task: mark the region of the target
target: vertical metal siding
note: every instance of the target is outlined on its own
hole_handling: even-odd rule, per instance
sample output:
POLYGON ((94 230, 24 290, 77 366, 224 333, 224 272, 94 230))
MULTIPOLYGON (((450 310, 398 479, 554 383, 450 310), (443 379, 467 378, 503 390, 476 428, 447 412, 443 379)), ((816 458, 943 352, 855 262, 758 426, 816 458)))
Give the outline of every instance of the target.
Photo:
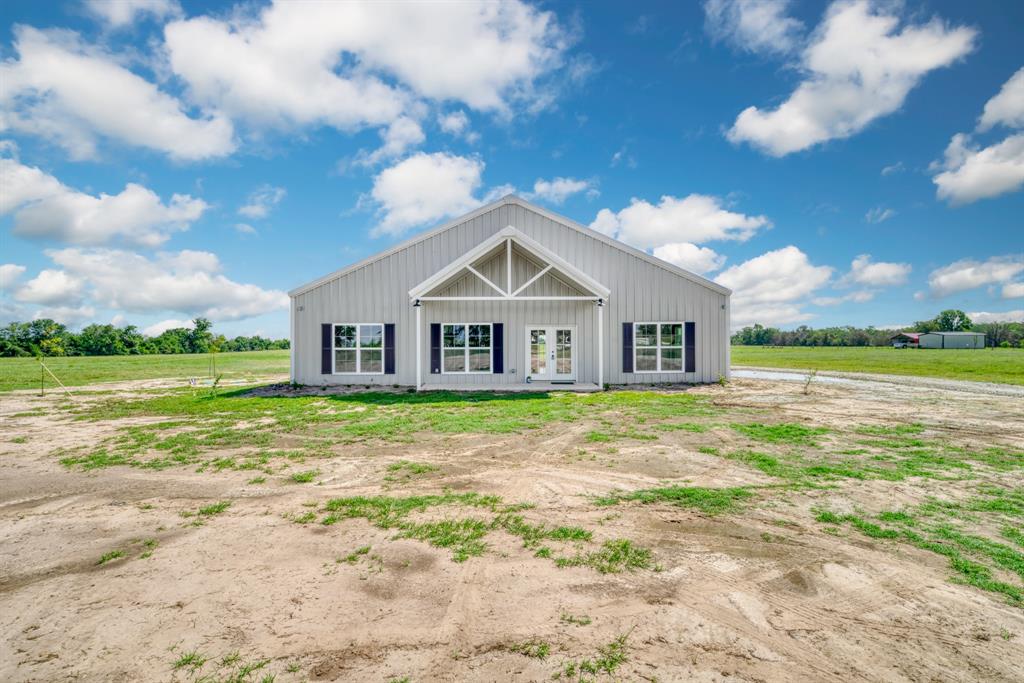
MULTIPOLYGON (((415 384, 415 313, 407 295, 408 290, 495 233, 511 225, 612 289, 604 314, 604 376, 607 383, 711 382, 728 373, 728 297, 620 250, 516 204, 505 204, 398 252, 294 297, 293 345, 295 381, 305 384, 415 384), (396 322, 396 375, 320 375, 319 370, 319 324, 327 322, 396 322), (660 321, 696 322, 697 334, 697 368, 695 373, 621 373, 621 322, 660 321)), ((422 363, 426 382, 473 384, 516 383, 524 381, 526 368, 525 331, 528 324, 566 324, 576 326, 577 381, 596 382, 596 306, 591 302, 563 302, 487 301, 481 302, 423 302, 422 363), (505 374, 429 375, 429 323, 434 322, 505 322, 505 374)), ((572 288, 547 275, 532 286, 528 294, 575 294, 572 288)), ((513 287, 518 287, 537 272, 537 267, 518 254, 513 263, 513 287)), ((464 296, 495 293, 475 278, 463 278, 449 286, 464 296)), ((487 265, 486 274, 504 288, 504 255, 487 265)))

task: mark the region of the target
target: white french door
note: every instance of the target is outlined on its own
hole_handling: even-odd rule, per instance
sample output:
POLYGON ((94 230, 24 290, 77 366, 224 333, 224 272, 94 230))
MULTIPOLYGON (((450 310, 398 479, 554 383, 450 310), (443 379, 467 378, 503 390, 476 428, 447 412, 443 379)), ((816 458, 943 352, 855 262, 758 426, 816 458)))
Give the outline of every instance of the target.
POLYGON ((555 380, 572 380, 576 378, 575 339, 576 334, 575 327, 567 326, 528 326, 526 330, 526 342, 527 376, 532 380, 550 381, 555 380))

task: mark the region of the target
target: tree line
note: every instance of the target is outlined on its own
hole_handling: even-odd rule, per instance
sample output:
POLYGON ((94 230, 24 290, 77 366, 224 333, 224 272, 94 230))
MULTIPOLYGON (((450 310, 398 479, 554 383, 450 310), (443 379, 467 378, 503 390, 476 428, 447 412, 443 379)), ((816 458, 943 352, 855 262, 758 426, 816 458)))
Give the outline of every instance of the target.
MULTIPOLYGON (((900 330, 878 329, 873 327, 861 328, 850 326, 820 328, 816 329, 802 325, 791 331, 754 324, 743 328, 731 336, 732 345, 777 346, 886 346, 891 344, 891 337, 900 330)), ((951 309, 942 312, 930 320, 918 321, 904 331, 922 332, 943 331, 974 331, 986 334, 986 346, 1024 348, 1024 322, 974 323, 963 311, 951 309)))
POLYGON ((156 336, 146 336, 133 325, 120 326, 95 324, 84 327, 80 332, 73 332, 64 325, 49 319, 41 319, 28 322, 12 322, 0 329, 0 357, 37 356, 95 356, 197 353, 289 349, 290 343, 288 339, 274 340, 258 336, 239 336, 229 339, 212 331, 212 323, 204 318, 195 318, 192 329, 183 327, 169 329, 156 336))

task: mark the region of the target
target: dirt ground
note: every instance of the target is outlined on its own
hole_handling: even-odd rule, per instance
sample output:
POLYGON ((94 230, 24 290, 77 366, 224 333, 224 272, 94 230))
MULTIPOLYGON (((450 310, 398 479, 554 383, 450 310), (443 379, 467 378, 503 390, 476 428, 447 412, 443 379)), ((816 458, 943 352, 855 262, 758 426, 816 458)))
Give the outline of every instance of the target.
MULTIPOLYGON (((842 480, 833 487, 765 495, 741 510, 715 516, 665 503, 596 506, 592 496, 677 482, 715 488, 773 483, 769 477, 743 463, 697 450, 699 445, 728 449, 736 435, 727 429, 667 433, 655 441, 624 441, 614 449, 586 442, 586 424, 564 423, 519 434, 424 434, 411 443, 366 442, 349 445, 319 463, 319 483, 304 486, 274 478, 254 485, 252 472, 113 467, 84 471, 59 464, 56 449, 99 442, 136 419, 80 421, 60 411, 60 396, 15 392, 0 397, 0 681, 187 681, 214 674, 217 659, 263 662, 251 680, 273 673, 278 681, 542 681, 580 678, 566 663, 601 657, 602 648, 625 635, 626 659, 611 673, 584 674, 584 680, 709 681, 1024 681, 1024 611, 995 594, 952 582, 946 558, 919 548, 848 532, 826 534, 814 520, 813 507, 878 510, 894 503, 912 506, 934 495, 957 496, 965 483, 939 478, 842 480), (595 539, 628 538, 652 550, 656 569, 604 574, 587 567, 557 567, 508 534, 489 534, 486 554, 455 563, 450 552, 353 518, 331 525, 295 523, 294 517, 339 496, 439 493, 446 490, 481 492, 535 505, 523 514, 532 521, 593 528, 595 539), (408 482, 387 480, 386 465, 402 459, 439 467, 408 482), (223 499, 231 508, 197 526, 181 514, 223 499), (528 656, 516 645, 524 642, 549 643, 547 656, 528 656), (211 660, 201 668, 173 664, 194 651, 211 660), (97 564, 112 549, 126 549, 131 557, 97 564)), ((1024 401, 1014 397, 892 386, 816 385, 808 394, 795 382, 742 380, 691 390, 729 411, 758 410, 776 421, 840 428, 922 422, 944 438, 1024 449, 1024 401)), ((1001 473, 1001 482, 1024 487, 1020 469, 1001 473)), ((119 385, 127 395, 154 384, 119 385)))

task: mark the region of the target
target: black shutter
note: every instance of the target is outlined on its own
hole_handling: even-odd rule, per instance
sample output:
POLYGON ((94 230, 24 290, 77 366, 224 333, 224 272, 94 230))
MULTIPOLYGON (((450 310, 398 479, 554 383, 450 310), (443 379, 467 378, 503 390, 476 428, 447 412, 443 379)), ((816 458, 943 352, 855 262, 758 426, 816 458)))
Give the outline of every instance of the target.
POLYGON ((633 323, 625 321, 622 325, 623 346, 622 357, 622 371, 625 373, 633 373, 633 323))
POLYGON ((384 326, 384 374, 395 374, 395 323, 386 323, 384 326))
POLYGON ((321 325, 322 350, 321 363, 321 374, 332 374, 332 329, 333 325, 329 323, 325 323, 321 325))
POLYGON ((492 370, 493 374, 502 374, 504 371, 503 362, 504 358, 503 341, 503 323, 492 323, 492 370))
POLYGON ((430 343, 431 347, 430 364, 430 372, 433 374, 441 374, 441 325, 438 323, 432 323, 430 326, 430 343))
POLYGON ((684 324, 685 330, 685 372, 696 372, 695 344, 696 340, 695 329, 695 322, 687 322, 684 324))

